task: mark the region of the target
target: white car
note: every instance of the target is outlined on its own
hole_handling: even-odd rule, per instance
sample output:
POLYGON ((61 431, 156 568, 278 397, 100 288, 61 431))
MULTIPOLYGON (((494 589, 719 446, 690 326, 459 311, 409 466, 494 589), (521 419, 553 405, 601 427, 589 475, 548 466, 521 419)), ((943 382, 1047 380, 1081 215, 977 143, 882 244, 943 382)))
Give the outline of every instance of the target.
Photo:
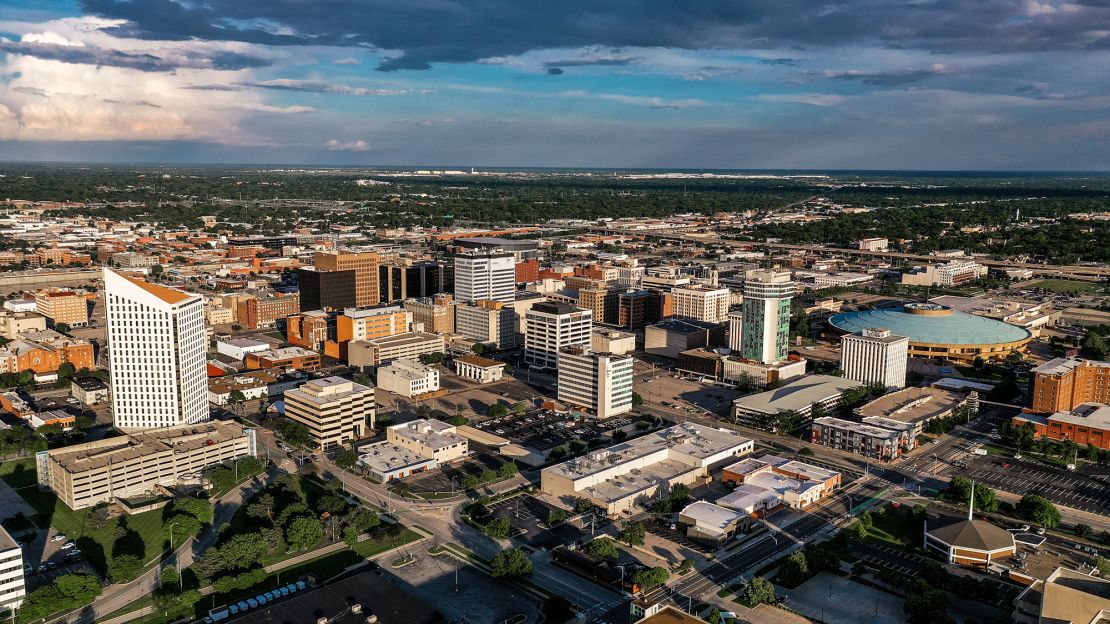
POLYGON ((61 546, 62 551, 63 550, 69 550, 75 548, 76 546, 74 542, 67 542, 61 546))
POLYGON ((65 541, 67 539, 66 535, 60 533, 51 537, 50 541, 53 542, 65 541))

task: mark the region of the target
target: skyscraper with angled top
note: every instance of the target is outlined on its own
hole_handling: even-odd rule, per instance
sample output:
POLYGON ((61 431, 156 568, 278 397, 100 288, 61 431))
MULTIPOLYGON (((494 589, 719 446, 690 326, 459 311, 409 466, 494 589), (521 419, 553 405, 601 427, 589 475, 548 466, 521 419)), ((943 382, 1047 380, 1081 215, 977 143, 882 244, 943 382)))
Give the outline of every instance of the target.
POLYGON ((104 269, 104 278, 114 426, 128 430, 190 424, 207 420, 209 416, 207 396, 204 302, 201 297, 104 269))

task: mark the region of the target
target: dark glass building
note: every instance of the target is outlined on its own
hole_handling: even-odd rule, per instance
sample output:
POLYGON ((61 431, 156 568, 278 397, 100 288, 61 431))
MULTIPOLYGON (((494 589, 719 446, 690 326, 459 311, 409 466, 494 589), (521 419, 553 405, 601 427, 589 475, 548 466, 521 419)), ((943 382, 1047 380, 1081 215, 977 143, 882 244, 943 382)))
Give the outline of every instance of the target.
POLYGON ((340 309, 356 306, 356 279, 354 270, 332 271, 319 271, 312 269, 301 268, 297 270, 300 293, 300 308, 301 312, 331 308, 340 309))

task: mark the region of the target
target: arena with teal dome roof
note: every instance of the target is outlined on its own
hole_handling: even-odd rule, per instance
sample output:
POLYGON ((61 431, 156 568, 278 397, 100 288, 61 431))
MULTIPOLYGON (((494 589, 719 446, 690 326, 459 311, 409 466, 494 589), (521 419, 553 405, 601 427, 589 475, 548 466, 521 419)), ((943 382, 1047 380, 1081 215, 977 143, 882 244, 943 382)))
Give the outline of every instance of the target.
POLYGON ((857 334, 868 328, 882 328, 890 330, 893 334, 909 337, 909 356, 972 362, 977 356, 986 359, 1001 359, 1013 352, 1023 350, 1032 337, 1031 332, 1024 328, 989 318, 956 311, 949 307, 933 303, 910 303, 901 307, 847 312, 834 315, 828 320, 833 329, 846 334, 857 334))

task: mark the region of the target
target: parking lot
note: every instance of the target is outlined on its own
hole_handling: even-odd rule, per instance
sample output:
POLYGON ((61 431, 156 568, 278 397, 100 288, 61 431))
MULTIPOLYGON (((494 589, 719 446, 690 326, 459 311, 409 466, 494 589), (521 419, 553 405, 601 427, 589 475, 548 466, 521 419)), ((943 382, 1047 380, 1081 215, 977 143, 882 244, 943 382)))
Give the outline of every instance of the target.
POLYGON ((1085 475, 1026 460, 1019 460, 994 456, 973 456, 968 461, 966 476, 976 481, 1001 490, 1018 494, 1038 494, 1057 504, 1088 512, 1103 514, 1110 508, 1110 483, 1096 481, 1085 475))
MULTIPOLYGON (((554 527, 546 528, 546 521, 549 515, 554 509, 535 497, 524 495, 520 495, 494 504, 489 507, 493 517, 506 518, 510 523, 510 537, 535 549, 551 549, 557 546, 575 542, 589 535, 589 531, 581 529, 569 522, 564 522, 554 527)), ((600 523, 594 526, 595 531, 603 527, 600 523)))
POLYGON ((489 420, 472 425, 476 428, 509 439, 518 444, 538 451, 544 454, 552 448, 563 446, 576 439, 587 440, 605 435, 615 429, 631 425, 635 421, 629 417, 620 417, 599 421, 581 418, 575 419, 572 415, 543 411, 534 411, 523 413, 511 413, 503 417, 489 420))
POLYGON ((406 478, 403 482, 412 492, 433 493, 440 493, 461 492, 461 484, 464 477, 469 474, 476 476, 486 470, 497 470, 501 465, 509 460, 498 455, 487 447, 471 442, 470 447, 474 454, 460 460, 441 465, 436 469, 416 474, 406 478))

